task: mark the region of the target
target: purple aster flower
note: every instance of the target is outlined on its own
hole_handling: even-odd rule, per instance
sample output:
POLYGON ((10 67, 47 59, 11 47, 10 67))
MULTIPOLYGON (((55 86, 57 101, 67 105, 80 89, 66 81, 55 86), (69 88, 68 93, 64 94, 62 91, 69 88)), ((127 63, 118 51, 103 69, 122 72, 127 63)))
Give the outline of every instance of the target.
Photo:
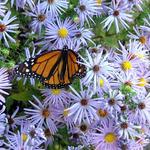
POLYGON ((72 41, 72 37, 74 37, 74 35, 75 35, 77 31, 77 27, 75 23, 72 23, 74 22, 70 19, 69 18, 65 19, 65 21, 61 21, 60 19, 56 19, 56 22, 51 22, 46 25, 46 34, 45 39, 48 40, 53 43, 54 46, 58 47, 62 46, 61 47, 66 44, 67 45, 72 41))
POLYGON ((122 54, 117 54, 116 52, 116 55, 114 59, 115 59, 114 66, 116 70, 116 72, 120 71, 129 72, 135 72, 137 68, 139 65, 139 58, 138 60, 137 56, 132 57, 134 56, 130 54, 129 53, 127 48, 126 50, 126 47, 120 43, 119 42, 121 49, 119 50, 121 53, 122 54))
POLYGON ((123 86, 126 86, 127 88, 132 90, 139 96, 143 95, 145 92, 145 91, 142 87, 138 86, 139 81, 137 75, 135 73, 125 72, 121 72, 119 73, 115 73, 116 79, 111 82, 112 89, 117 89, 123 86))
POLYGON ((116 126, 115 128, 118 129, 119 133, 118 131, 119 137, 120 138, 122 138, 127 140, 130 139, 134 139, 135 137, 139 137, 141 136, 138 132, 139 129, 141 129, 141 126, 137 125, 134 125, 134 124, 130 122, 131 121, 124 118, 122 117, 124 116, 120 116, 120 120, 117 121, 116 126))
POLYGON ((80 124, 81 125, 76 125, 73 130, 77 130, 76 131, 80 136, 80 138, 84 140, 84 136, 87 138, 86 136, 91 132, 92 132, 94 127, 96 126, 95 123, 91 124, 88 123, 86 119, 85 121, 80 124))
POLYGON ((42 127, 45 123, 53 134, 54 133, 57 131, 57 128, 55 124, 56 113, 56 109, 55 109, 49 105, 48 104, 46 105, 42 104, 39 99, 34 96, 33 97, 35 100, 37 104, 34 103, 30 101, 30 103, 33 107, 32 109, 28 108, 23 109, 25 110, 25 115, 26 113, 29 117, 28 118, 31 122, 33 125, 37 125, 37 127, 42 127))
POLYGON ((17 114, 19 111, 19 107, 15 108, 17 109, 10 115, 8 113, 6 117, 8 121, 7 128, 6 126, 7 130, 6 128, 7 132, 11 129, 14 131, 17 127, 19 125, 21 125, 22 120, 25 119, 25 116, 17 116, 17 114))
POLYGON ((66 0, 46 0, 44 1, 39 4, 41 8, 45 10, 50 12, 51 14, 51 16, 57 16, 62 14, 65 10, 66 9, 68 8, 68 1, 66 0))
MULTIPOLYGON (((80 43, 75 43, 73 39, 71 42, 69 42, 67 46, 68 46, 68 48, 76 52, 77 52, 82 49, 82 45, 81 47, 80 43)), ((61 46, 61 48, 62 48, 62 47, 61 46)))
POLYGON ((145 137, 142 135, 140 136, 142 137, 137 138, 134 140, 130 140, 126 141, 129 143, 127 143, 128 147, 128 149, 137 150, 144 150, 144 147, 147 147, 145 146, 149 144, 149 139, 145 137))
POLYGON ((89 47, 88 50, 90 54, 95 56, 96 55, 102 51, 103 51, 103 49, 102 45, 96 45, 93 47, 89 47))
POLYGON ((47 22, 49 22, 53 20, 52 17, 53 19, 53 17, 49 15, 49 13, 42 9, 40 5, 37 5, 33 8, 31 8, 31 11, 27 11, 26 14, 31 17, 33 18, 31 23, 30 25, 32 29, 35 33, 39 33, 40 36, 41 32, 42 28, 46 26, 47 22))
POLYGON ((106 0, 95 0, 98 6, 98 10, 96 16, 99 16, 105 12, 105 10, 106 0))
POLYGON ((52 144, 54 140, 53 134, 54 136, 53 132, 52 134, 48 127, 43 126, 45 127, 43 127, 44 133, 45 138, 46 136, 45 146, 45 150, 48 146, 48 145, 52 144))
POLYGON ((149 40, 148 39, 149 37, 147 33, 145 32, 143 31, 145 30, 141 30, 140 27, 136 26, 137 27, 133 27, 133 29, 135 33, 136 34, 134 34, 130 32, 128 33, 131 33, 127 36, 132 39, 137 40, 142 44, 140 45, 144 45, 146 47, 144 48, 149 48, 150 46, 149 40))
POLYGON ((27 3, 32 9, 34 5, 34 1, 32 0, 11 0, 11 7, 13 7, 15 3, 16 7, 16 10, 18 10, 18 8, 23 8, 24 10, 24 7, 27 3))
MULTIPOLYGON (((133 9, 135 6, 138 10, 143 11, 142 6, 140 6, 144 3, 143 2, 142 0, 126 0, 126 1, 128 4, 130 9, 133 9)), ((123 1, 124 0, 122 0, 122 1, 123 1)))
POLYGON ((0 16, 4 16, 7 9, 6 4, 8 0, 6 0, 3 2, 4 1, 0 2, 0 16))
POLYGON ((0 134, 2 137, 2 133, 3 135, 6 127, 6 115, 3 111, 5 110, 2 111, 1 109, 0 114, 0 134))
POLYGON ((70 111, 68 110, 69 106, 69 105, 64 107, 64 106, 59 105, 61 106, 57 107, 57 108, 59 111, 58 110, 58 115, 57 120, 63 124, 61 125, 66 125, 69 130, 74 130, 72 129, 76 126, 75 125, 73 121, 71 116, 70 118, 69 115, 70 111))
POLYGON ((139 124, 145 124, 150 123, 150 117, 149 119, 150 113, 150 93, 149 93, 145 96, 144 94, 143 97, 137 97, 133 98, 133 102, 138 106, 134 109, 133 113, 131 110, 130 113, 129 112, 130 116, 131 121, 135 122, 139 124), (134 117, 134 121, 133 119, 134 117))
POLYGON ((65 106, 71 102, 70 96, 70 92, 68 92, 62 89, 45 89, 41 91, 42 95, 45 96, 44 103, 47 104, 51 105, 52 104, 57 107, 61 106, 65 106))
POLYGON ((114 50, 111 50, 108 52, 108 49, 107 48, 99 44, 99 45, 96 45, 96 44, 94 46, 88 48, 88 51, 89 51, 90 55, 92 55, 93 57, 96 56, 97 54, 102 53, 103 57, 104 55, 109 53, 109 57, 110 57, 109 60, 111 60, 112 59, 112 56, 111 56, 112 54, 111 54, 114 50), (111 58, 111 59, 110 58, 111 58))
POLYGON ((105 78, 111 76, 109 77, 113 77, 113 71, 114 69, 111 62, 110 64, 108 61, 109 54, 104 55, 104 56, 102 55, 103 51, 102 51, 99 53, 94 57, 93 58, 87 50, 86 53, 87 51, 88 60, 87 60, 81 56, 81 59, 82 57, 84 63, 82 63, 86 66, 88 71, 85 77, 83 78, 82 83, 87 86, 92 83, 94 90, 95 91, 99 83, 99 81, 101 78, 105 78))
POLYGON ((73 129, 69 131, 70 136, 69 139, 71 141, 74 143, 79 144, 77 145, 81 144, 81 134, 77 132, 79 132, 79 131, 75 129, 77 128, 73 128, 73 129))
MULTIPOLYGON (((43 39, 45 40, 41 39, 40 41, 35 43, 35 45, 39 45, 42 46, 41 50, 51 50, 58 49, 62 49, 62 45, 58 44, 60 45, 54 45, 53 40, 52 42, 48 40, 50 39, 43 39)), ((71 39, 70 42, 67 43, 68 48, 76 52, 77 52, 81 49, 80 44, 81 43, 75 43, 73 39, 71 39)))
POLYGON ((87 121, 89 125, 90 124, 97 119, 98 119, 97 112, 96 114, 97 106, 98 106, 100 102, 99 103, 99 98, 92 98, 93 94, 94 93, 90 90, 92 89, 84 90, 83 91, 83 87, 81 83, 80 86, 80 88, 81 90, 79 94, 74 88, 70 86, 70 87, 73 92, 73 93, 71 97, 75 103, 70 107, 66 110, 70 112, 69 113, 68 117, 71 117, 73 121, 75 124, 79 124, 79 125, 83 122, 87 121))
POLYGON ((9 24, 12 23, 15 19, 16 21, 16 17, 14 15, 11 19, 10 17, 11 13, 9 10, 6 15, 5 15, 3 19, 0 19, 0 39, 2 39, 3 38, 5 42, 5 44, 8 48, 9 46, 7 38, 12 42, 16 43, 15 42, 15 38, 14 40, 9 34, 10 33, 16 33, 18 32, 14 30, 18 29, 18 24, 9 24))
POLYGON ((119 145, 119 149, 117 150, 123 150, 125 148, 128 150, 132 149, 133 150, 143 150, 143 149, 149 142, 149 140, 142 135, 140 136, 142 137, 138 138, 136 136, 135 140, 130 139, 126 141, 123 141, 121 138, 119 142, 120 142, 119 145))
POLYGON ((111 89, 111 85, 112 79, 108 77, 109 78, 105 77, 101 77, 97 79, 98 86, 97 87, 97 92, 99 96, 105 95, 103 94, 106 93, 111 89))
POLYGON ((13 7, 15 3, 16 6, 16 10, 18 10, 18 8, 23 8, 25 4, 25 0, 11 0, 11 7, 13 7))
POLYGON ((94 36, 93 31, 92 33, 91 29, 86 29, 82 27, 83 28, 78 29, 77 33, 75 35, 74 42, 78 44, 83 44, 81 45, 87 46, 88 45, 87 41, 88 41, 94 44, 93 40, 92 42, 92 37, 94 36))
POLYGON ((119 113, 121 110, 121 106, 123 105, 122 102, 124 97, 121 93, 120 91, 116 90, 110 90, 106 93, 108 94, 108 98, 105 98, 107 99, 103 101, 105 106, 104 108, 106 109, 112 114, 116 115, 118 111, 119 113))
MULTIPOLYGON (((19 0, 11 0, 10 4, 11 2, 11 7, 15 6, 14 5, 15 3, 16 7, 17 10, 20 5, 21 7, 21 1, 19 0)), ((24 0, 22 2, 24 5, 24 0)))
POLYGON ((13 149, 20 150, 20 148, 21 148, 25 149, 23 148, 29 149, 28 144, 27 146, 27 142, 24 142, 22 138, 22 134, 18 131, 16 134, 12 132, 11 131, 9 135, 5 135, 7 138, 7 142, 9 143, 4 142, 5 146, 10 150, 13 148, 13 149))
POLYGON ((92 145, 91 143, 91 139, 89 137, 87 133, 85 134, 84 134, 80 136, 80 140, 82 141, 83 149, 85 148, 90 149, 91 149, 92 145))
POLYGON ((133 58, 137 57, 138 59, 138 61, 140 65, 139 68, 142 64, 142 66, 145 65, 143 66, 148 66, 149 62, 149 55, 148 51, 149 51, 145 46, 140 44, 139 42, 134 40, 135 41, 131 41, 131 39, 128 45, 128 52, 127 52, 130 57, 133 58))
POLYGON ((18 131, 17 132, 17 133, 10 132, 10 134, 6 135, 7 143, 5 142, 3 143, 7 146, 8 150, 13 150, 11 149, 18 150, 22 149, 27 150, 37 150, 41 149, 39 150, 45 150, 41 148, 40 147, 41 142, 40 144, 38 143, 35 145, 29 145, 28 141, 27 136, 18 131))
POLYGON ((138 82, 137 85, 144 88, 145 90, 149 88, 150 88, 150 73, 148 69, 149 68, 145 68, 142 66, 138 68, 140 69, 137 71, 138 82))
POLYGON ((9 83, 10 81, 9 80, 9 76, 6 69, 4 68, 0 68, 0 102, 1 100, 4 104, 5 100, 5 99, 2 94, 7 95, 9 95, 8 92, 7 92, 4 90, 11 89, 11 84, 9 83))
POLYGON ((28 121, 24 120, 21 124, 21 130, 22 138, 29 143, 27 144, 31 146, 37 145, 40 145, 46 141, 46 138, 44 132, 42 128, 36 127, 33 125, 28 121))
MULTIPOLYGON (((108 109, 106 109, 104 104, 101 102, 102 103, 98 106, 97 110, 96 114, 97 112, 98 118, 97 124, 101 124, 101 123, 113 118, 114 118, 114 115, 109 112, 108 109)), ((105 101, 105 99, 102 100, 105 101)))
POLYGON ((33 9, 35 5, 35 3, 34 5, 35 0, 24 0, 24 5, 28 5, 29 7, 33 9))
POLYGON ((128 10, 128 4, 125 3, 121 4, 122 3, 121 0, 112 0, 111 6, 106 8, 108 9, 108 14, 109 15, 106 19, 101 22, 104 23, 104 27, 102 28, 107 28, 107 32, 109 30, 112 25, 113 22, 115 24, 116 32, 117 33, 118 33, 121 31, 119 30, 120 26, 121 26, 127 30, 129 27, 129 25, 125 22, 131 22, 133 21, 131 13, 130 15, 127 10, 128 10))
POLYGON ((85 0, 79 0, 79 4, 78 4, 77 8, 75 8, 76 13, 79 15, 79 19, 81 26, 83 26, 85 21, 88 23, 89 26, 89 21, 92 21, 94 24, 94 20, 91 18, 95 15, 98 14, 99 9, 98 4, 95 0, 87 0, 89 1, 85 0))
POLYGON ((93 132, 90 134, 89 135, 91 139, 92 144, 95 146, 95 150, 99 150, 102 149, 107 150, 105 149, 110 150, 117 150, 118 148, 117 144, 118 138, 118 131, 115 127, 114 121, 112 120, 108 120, 110 121, 106 121, 102 123, 101 124, 101 125, 94 130, 97 132, 93 132))

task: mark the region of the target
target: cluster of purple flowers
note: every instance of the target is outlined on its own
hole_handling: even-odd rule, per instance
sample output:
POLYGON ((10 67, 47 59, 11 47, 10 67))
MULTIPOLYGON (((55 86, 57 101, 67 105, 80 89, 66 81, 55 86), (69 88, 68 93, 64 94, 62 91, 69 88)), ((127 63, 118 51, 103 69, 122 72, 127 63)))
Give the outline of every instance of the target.
MULTIPOLYGON (((95 34, 92 27, 98 17, 103 16, 104 20, 101 22, 103 29, 107 31, 115 28, 116 35, 120 33, 122 29, 128 30, 134 21, 134 11, 143 11, 142 6, 144 2, 141 0, 112 0, 108 1, 104 0, 79 0, 77 5, 72 9, 76 13, 76 17, 61 19, 66 10, 72 7, 67 0, 6 0, 0 3, 0 38, 6 47, 10 47, 11 43, 17 42, 13 36, 19 32, 19 21, 11 12, 7 7, 9 3, 12 10, 15 6, 17 11, 21 9, 24 16, 30 18, 29 26, 31 31, 30 35, 36 35, 38 42, 30 43, 31 47, 26 47, 25 51, 27 59, 34 56, 36 48, 40 47, 38 54, 43 50, 60 49, 65 45, 76 52, 81 52, 80 56, 82 60, 80 63, 86 66, 87 70, 86 76, 79 81, 79 90, 72 85, 67 89, 40 89, 41 98, 36 97, 33 92, 33 99, 29 101, 31 108, 24 108, 23 112, 19 113, 19 105, 11 115, 5 113, 5 99, 3 95, 8 95, 7 90, 12 88, 9 82, 9 75, 6 69, 2 68, 0 70, 0 137, 0 147, 15 150, 42 150, 47 149, 49 145, 53 143, 55 137, 63 138, 57 134, 57 130, 62 128, 67 127, 69 140, 77 146, 68 145, 68 150, 80 150, 84 148, 99 150, 142 150, 150 141, 150 95, 149 91, 150 87, 150 60, 149 56, 150 46, 150 15, 143 19, 144 25, 133 27, 134 33, 129 32, 127 36, 129 39, 128 43, 119 42, 118 47, 114 48, 107 48, 94 41, 95 34), (30 55, 30 48, 32 47, 32 51, 30 55)), ((35 86, 35 80, 30 78, 31 85, 35 86)), ((25 77, 24 85, 27 79, 25 77)))

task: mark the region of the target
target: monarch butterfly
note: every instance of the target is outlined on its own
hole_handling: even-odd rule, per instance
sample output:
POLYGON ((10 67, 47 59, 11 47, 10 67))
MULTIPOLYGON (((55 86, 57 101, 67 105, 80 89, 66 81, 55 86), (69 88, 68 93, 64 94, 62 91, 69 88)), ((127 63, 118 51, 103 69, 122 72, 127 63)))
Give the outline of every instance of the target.
POLYGON ((79 60, 80 62, 80 58, 78 54, 66 46, 65 45, 61 51, 61 49, 55 50, 50 50, 52 51, 42 53, 38 55, 33 58, 32 57, 19 65, 19 66, 15 68, 15 72, 20 76, 30 77, 37 78, 47 87, 52 88, 62 88, 66 87, 72 83, 73 78, 77 76, 77 77, 81 78, 85 76, 86 72, 86 69, 84 65, 78 63, 79 60))

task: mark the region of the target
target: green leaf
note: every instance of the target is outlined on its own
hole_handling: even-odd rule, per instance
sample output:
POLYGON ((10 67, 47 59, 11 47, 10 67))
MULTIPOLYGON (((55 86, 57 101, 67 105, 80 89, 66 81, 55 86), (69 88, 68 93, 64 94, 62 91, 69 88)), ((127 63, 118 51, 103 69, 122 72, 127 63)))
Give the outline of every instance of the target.
POLYGON ((52 144, 54 145, 49 145, 47 149, 48 150, 65 150, 62 146, 57 143, 52 144))
POLYGON ((14 100, 9 96, 10 97, 6 98, 6 106, 7 110, 11 110, 10 109, 14 102, 14 100))
POLYGON ((28 91, 24 91, 19 93, 14 94, 13 93, 10 97, 15 100, 20 101, 27 101, 31 99, 32 99, 32 93, 33 95, 32 91, 31 93, 28 91))
POLYGON ((79 79, 75 79, 72 84, 71 86, 78 91, 80 90, 80 80, 79 79))
POLYGON ((115 48, 118 47, 118 39, 114 37, 117 37, 115 36, 108 37, 110 36, 106 37, 105 36, 105 40, 103 44, 109 47, 115 48))

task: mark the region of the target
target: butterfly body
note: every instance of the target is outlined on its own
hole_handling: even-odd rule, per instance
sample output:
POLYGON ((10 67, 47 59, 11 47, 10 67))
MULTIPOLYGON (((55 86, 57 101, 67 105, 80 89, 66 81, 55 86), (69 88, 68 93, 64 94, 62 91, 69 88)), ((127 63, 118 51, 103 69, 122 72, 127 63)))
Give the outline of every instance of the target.
POLYGON ((15 69, 16 73, 21 76, 37 78, 47 87, 54 88, 62 88, 67 86, 71 84, 74 77, 76 77, 76 76, 80 78, 84 77, 86 73, 86 69, 84 65, 79 64, 78 61, 80 61, 80 59, 77 53, 72 50, 68 49, 65 45, 64 48, 61 50, 54 50, 47 52, 42 53, 34 57, 27 60, 21 64, 16 68, 15 69))

